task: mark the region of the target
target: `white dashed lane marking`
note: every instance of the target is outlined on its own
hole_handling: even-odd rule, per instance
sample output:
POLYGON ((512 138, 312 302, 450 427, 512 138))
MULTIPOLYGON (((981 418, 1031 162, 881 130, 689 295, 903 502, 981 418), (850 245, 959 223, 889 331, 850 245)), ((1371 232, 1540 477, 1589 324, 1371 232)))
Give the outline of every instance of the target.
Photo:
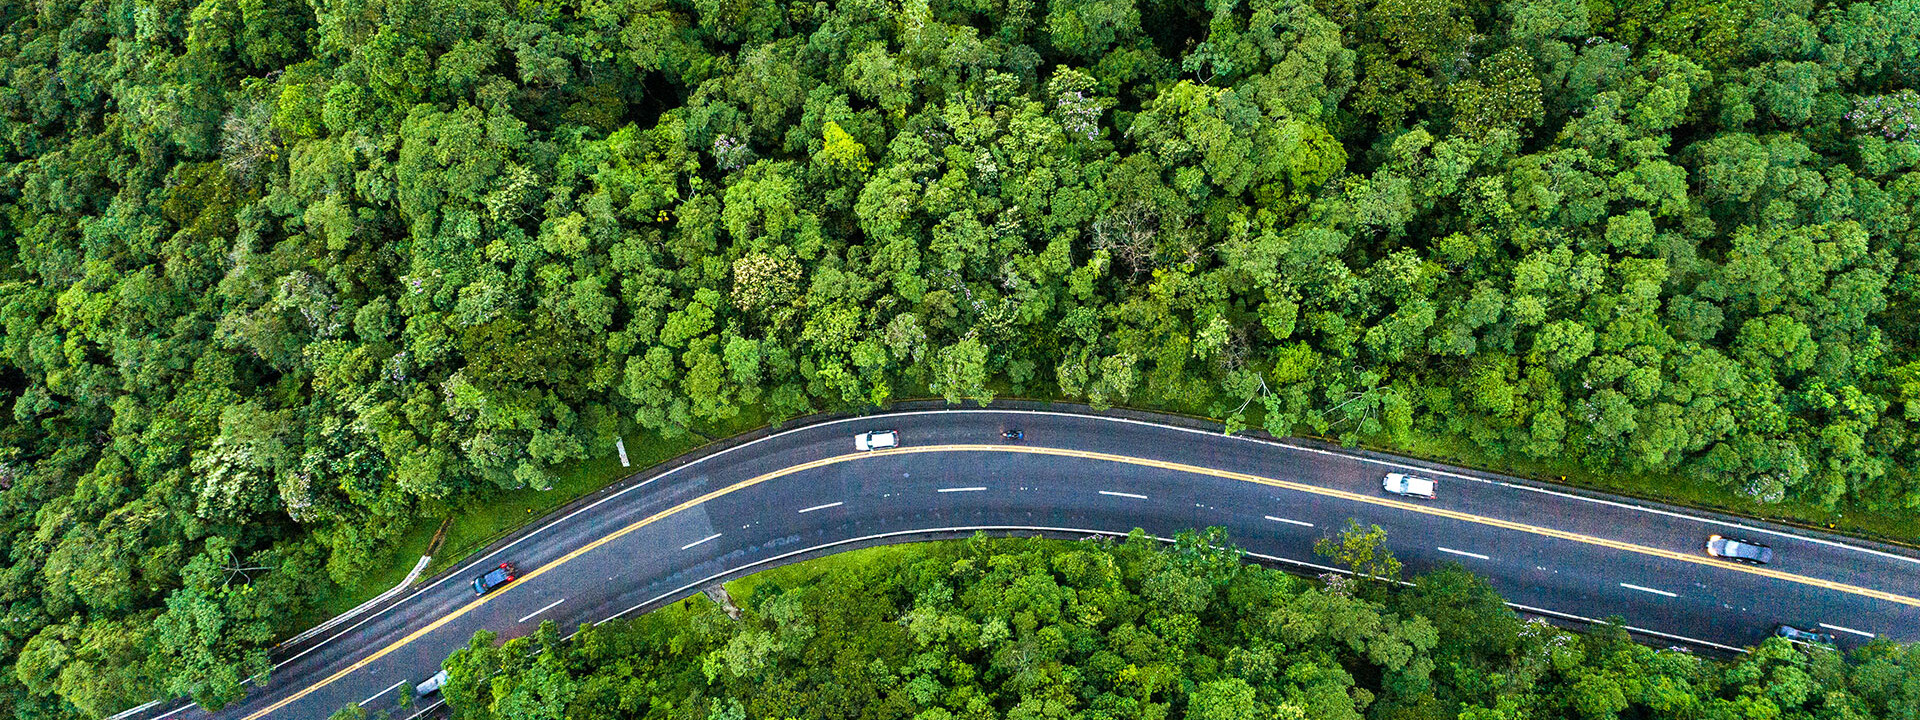
POLYGON ((530 619, 543 613, 564 602, 565 598, 561 598, 535 611, 516 620, 516 624, 525 622, 530 619))
POLYGON ((844 504, 844 502, 833 502, 802 509, 797 512, 802 513, 806 513, 840 506, 844 504))
POLYGON ((1436 547, 1436 549, 1444 553, 1474 558, 1482 560, 1490 560, 1489 556, 1482 554, 1453 549, 1445 547, 1436 547))
POLYGON ((1148 498, 1146 495, 1131 493, 1111 491, 1101 490, 1098 494, 1110 496, 1144 500, 1148 498))
POLYGON ((406 680, 402 680, 360 701, 358 705, 363 706, 383 695, 405 684, 406 680))
POLYGON ((1833 625, 1825 623, 1818 623, 1820 627, 1826 628, 1831 630, 1859 635, 1870 639, 1878 637, 1876 634, 1846 627, 1833 625))
POLYGON ((1313 523, 1266 515, 1265 520, 1306 527, 1316 527, 1313 523))
POLYGON ((1656 589, 1627 583, 1619 583, 1620 586, 1625 588, 1660 595, 1666 597, 1677 597, 1676 593, 1656 589))
POLYGON ((710 541, 721 536, 723 534, 717 533, 682 546, 681 550, 686 550, 710 541))

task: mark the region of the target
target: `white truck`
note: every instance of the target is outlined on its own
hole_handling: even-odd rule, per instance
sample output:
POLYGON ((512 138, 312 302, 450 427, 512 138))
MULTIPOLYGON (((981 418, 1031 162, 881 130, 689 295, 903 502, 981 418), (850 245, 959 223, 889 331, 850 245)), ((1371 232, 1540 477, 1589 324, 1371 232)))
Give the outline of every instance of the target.
POLYGON ((1432 500, 1435 496, 1435 481, 1403 473, 1388 473, 1382 481, 1383 489, 1387 492, 1399 495, 1412 496, 1432 500))
POLYGON ((897 430, 886 430, 884 431, 871 431, 856 435, 854 439, 856 450, 865 451, 897 447, 899 443, 897 430))

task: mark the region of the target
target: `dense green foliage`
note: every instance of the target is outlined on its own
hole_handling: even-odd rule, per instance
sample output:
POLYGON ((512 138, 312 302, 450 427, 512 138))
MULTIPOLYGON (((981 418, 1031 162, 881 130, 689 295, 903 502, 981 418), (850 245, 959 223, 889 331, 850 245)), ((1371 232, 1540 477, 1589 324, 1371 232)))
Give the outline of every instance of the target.
POLYGON ((0 715, 95 716, 170 692, 223 703, 313 598, 363 574, 416 518, 502 487, 543 486, 554 465, 606 450, 622 428, 680 432, 754 410, 775 417, 926 392, 983 399, 1004 391, 1172 407, 1271 427, 1404 442, 1412 433, 1465 438, 1493 456, 1565 458, 1603 472, 1673 471, 1751 498, 1891 508, 1919 508, 1920 264, 1913 209, 1920 198, 1920 10, 1913 0, 1512 0, 899 0, 40 0, 0 2, 0 407, 0 542, 8 553, 0 584, 0 715))
POLYGON ((664 613, 584 629, 565 644, 550 620, 535 635, 496 646, 485 631, 449 659, 446 696, 458 720, 735 720, 750 718, 877 720, 1160 720, 1616 720, 1912 720, 1920 710, 1920 647, 1900 648, 1882 641, 1844 657, 1834 650, 1801 650, 1773 638, 1731 664, 1635 644, 1611 625, 1584 636, 1514 616, 1489 587, 1457 566, 1419 578, 1411 588, 1393 591, 1340 579, 1326 585, 1240 563, 1237 554, 1190 535, 1170 549, 1139 535, 1120 545, 972 540, 837 567, 794 588, 757 584, 742 619, 733 621, 711 603, 695 613, 664 613))

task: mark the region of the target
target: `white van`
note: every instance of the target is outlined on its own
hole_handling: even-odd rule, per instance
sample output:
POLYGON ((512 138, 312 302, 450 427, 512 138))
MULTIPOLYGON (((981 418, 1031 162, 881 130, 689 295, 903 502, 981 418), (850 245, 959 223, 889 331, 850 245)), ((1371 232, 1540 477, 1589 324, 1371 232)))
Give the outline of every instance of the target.
POLYGON ((423 697, 438 691, 442 688, 448 678, 448 672, 445 670, 440 670, 439 672, 415 686, 416 696, 423 697))
POLYGON ((1388 473, 1383 480, 1383 489, 1387 492, 1399 495, 1412 496, 1427 499, 1435 499, 1435 484, 1432 480, 1402 473, 1388 473))
POLYGON ((894 429, 884 431, 872 431, 854 436, 854 441, 857 450, 864 451, 889 448, 898 446, 898 432, 894 429))

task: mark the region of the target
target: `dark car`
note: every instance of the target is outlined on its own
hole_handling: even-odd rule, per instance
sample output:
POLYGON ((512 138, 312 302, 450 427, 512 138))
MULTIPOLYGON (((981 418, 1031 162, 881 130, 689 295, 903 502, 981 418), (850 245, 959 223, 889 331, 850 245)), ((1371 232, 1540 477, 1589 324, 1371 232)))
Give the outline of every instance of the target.
POLYGON ((1773 550, 1768 546, 1751 541, 1725 537, 1717 534, 1709 537, 1706 547, 1707 553, 1712 556, 1751 564, 1762 565, 1770 563, 1773 558, 1773 550))
POLYGON ((475 580, 472 586, 477 595, 483 595, 508 583, 515 579, 518 574, 517 568, 510 562, 503 562, 497 568, 493 569, 475 580))
POLYGON ((1831 634, 1800 629, 1792 626, 1783 624, 1777 627, 1775 635, 1786 639, 1791 642, 1808 645, 1831 646, 1835 644, 1835 638, 1831 634))

